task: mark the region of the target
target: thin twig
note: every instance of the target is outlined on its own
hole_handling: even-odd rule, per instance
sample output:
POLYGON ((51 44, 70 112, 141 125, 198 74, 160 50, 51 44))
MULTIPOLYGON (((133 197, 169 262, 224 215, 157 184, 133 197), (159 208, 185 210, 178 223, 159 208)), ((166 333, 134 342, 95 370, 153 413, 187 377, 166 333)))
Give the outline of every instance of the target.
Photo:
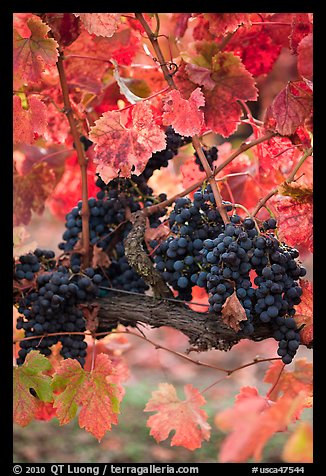
MULTIPOLYGON (((242 153, 263 142, 278 134, 274 132, 268 132, 267 134, 259 138, 247 143, 243 143, 223 162, 215 169, 213 175, 215 176, 222 170, 232 161, 242 153)), ((144 213, 148 216, 158 212, 163 209, 173 204, 177 198, 187 195, 201 186, 206 179, 206 177, 201 180, 194 183, 184 190, 175 195, 168 199, 158 204, 148 207, 144 209, 144 213)))
POLYGON ((81 212, 82 222, 82 248, 81 253, 83 256, 83 262, 84 268, 88 266, 90 261, 89 250, 90 245, 89 224, 89 218, 90 214, 88 200, 87 166, 88 162, 86 157, 84 148, 80 140, 69 96, 69 92, 68 85, 63 63, 63 52, 60 52, 57 65, 62 92, 65 110, 65 113, 69 122, 71 133, 72 134, 76 150, 81 173, 82 189, 82 208, 81 212))
MULTIPOLYGON (((213 172, 204 154, 197 134, 192 137, 193 145, 204 168, 209 183, 210 183, 215 200, 217 208, 225 224, 228 223, 229 219, 226 211, 223 205, 221 196, 216 183, 214 179, 213 172)), ((157 26, 155 34, 151 29, 141 13, 135 13, 136 18, 140 21, 152 45, 163 72, 165 80, 172 89, 178 89, 168 68, 157 38, 159 31, 158 32, 159 22, 157 17, 157 26)))
POLYGON ((234 373, 244 368, 254 365, 258 364, 258 363, 276 360, 280 360, 282 358, 280 357, 274 357, 276 358, 259 359, 255 359, 251 362, 247 364, 245 364, 241 366, 231 370, 227 370, 227 375, 219 379, 203 389, 200 393, 201 394, 209 390, 214 386, 227 379, 228 378, 234 373))

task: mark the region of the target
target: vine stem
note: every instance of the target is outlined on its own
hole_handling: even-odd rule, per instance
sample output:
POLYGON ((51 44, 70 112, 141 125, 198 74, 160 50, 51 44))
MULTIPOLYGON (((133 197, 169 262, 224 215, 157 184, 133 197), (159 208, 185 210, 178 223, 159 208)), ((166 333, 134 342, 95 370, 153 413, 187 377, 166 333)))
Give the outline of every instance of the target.
MULTIPOLYGON (((234 369, 226 369, 194 359, 180 352, 170 349, 149 339, 144 333, 138 334, 127 329, 122 331, 115 331, 92 333, 94 332, 70 332, 48 333, 47 336, 72 335, 81 335, 92 336, 93 340, 92 361, 92 369, 94 368, 95 354, 95 345, 94 345, 96 337, 104 337, 110 334, 112 335, 117 334, 126 334, 135 336, 147 342, 155 347, 156 350, 161 349, 171 353, 176 356, 184 359, 196 365, 205 367, 227 373, 227 377, 233 373, 246 367, 262 362, 274 360, 280 360, 280 357, 274 358, 259 359, 255 359, 251 362, 243 365, 234 369)), ((35 336, 14 340, 13 343, 14 344, 24 340, 28 340, 38 338, 43 339, 44 335, 42 336, 35 336)), ((216 382, 208 388, 210 388, 218 382, 216 382)), ((207 387, 204 391, 208 390, 207 387)))
MULTIPOLYGON (((196 133, 192 138, 192 143, 204 168, 209 183, 210 183, 215 200, 217 208, 222 218, 224 223, 228 223, 229 219, 224 206, 223 205, 221 196, 217 185, 215 181, 213 172, 202 149, 198 135, 196 133)), ((157 38, 159 33, 159 24, 158 15, 156 14, 157 25, 155 34, 151 29, 141 13, 135 13, 135 15, 143 27, 152 45, 163 72, 166 81, 171 89, 178 89, 168 68, 157 38)))
MULTIPOLYGON (((221 171, 232 161, 242 153, 263 142, 278 134, 274 132, 268 132, 267 134, 259 138, 247 143, 243 143, 223 162, 217 167, 215 169, 212 176, 215 176, 221 171)), ((158 204, 148 207, 144 209, 144 213, 149 216, 173 204, 177 198, 187 195, 196 189, 199 188, 206 179, 206 178, 199 181, 195 182, 191 185, 189 187, 168 199, 158 204)))
POLYGON ((58 58, 57 66, 63 98, 64 106, 64 111, 68 119, 76 150, 81 173, 82 189, 82 208, 81 212, 82 222, 82 248, 80 251, 83 256, 83 266, 85 267, 89 266, 90 257, 89 256, 90 241, 89 228, 89 218, 90 214, 88 201, 87 167, 88 163, 84 148, 79 138, 79 135, 69 96, 69 90, 66 76, 63 63, 63 52, 61 51, 58 58))
MULTIPOLYGON (((313 149, 314 148, 310 148, 305 151, 303 155, 299 161, 295 166, 290 174, 285 181, 285 183, 290 183, 295 180, 294 179, 296 174, 307 158, 312 155, 313 149)), ((280 188, 276 187, 270 191, 266 196, 259 201, 255 209, 252 213, 252 216, 255 216, 262 207, 264 207, 267 201, 278 192, 279 189, 280 188)))
POLYGON ((214 386, 225 380, 231 376, 234 373, 238 371, 253 365, 263 362, 267 362, 277 360, 281 360, 281 357, 272 357, 274 358, 256 359, 255 359, 251 362, 230 370, 227 370, 227 375, 219 379, 203 389, 200 393, 201 394, 209 390, 214 386))
POLYGON ((285 364, 282 365, 284 366, 282 366, 278 376, 274 384, 271 388, 266 395, 267 398, 269 398, 276 387, 279 381, 285 367, 285 364))

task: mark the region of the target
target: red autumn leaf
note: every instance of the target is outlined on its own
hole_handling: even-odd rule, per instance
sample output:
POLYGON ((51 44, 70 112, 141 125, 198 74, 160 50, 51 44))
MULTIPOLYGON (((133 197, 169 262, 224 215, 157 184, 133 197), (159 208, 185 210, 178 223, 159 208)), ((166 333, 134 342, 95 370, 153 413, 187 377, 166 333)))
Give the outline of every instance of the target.
POLYGON ((277 432, 286 430, 288 424, 294 420, 295 416, 304 405, 305 398, 305 394, 296 395, 296 398, 282 398, 275 403, 271 402, 265 397, 260 396, 255 388, 251 388, 245 387, 240 393, 233 407, 218 414, 215 418, 215 424, 223 431, 229 431, 231 432, 222 443, 219 458, 220 463, 230 462, 237 463, 244 462, 251 458, 256 461, 260 461, 263 449, 268 440, 277 432))
POLYGON ((116 31, 118 27, 120 19, 120 13, 74 13, 75 16, 80 18, 86 29, 90 34, 94 34, 98 36, 108 37, 112 37, 116 31))
POLYGON ((282 27, 280 28, 267 24, 263 27, 273 39, 277 43, 286 48, 290 47, 293 53, 297 53, 297 47, 301 40, 307 35, 312 32, 312 25, 310 15, 309 13, 277 13, 272 15, 268 18, 268 22, 279 22, 283 23, 282 27))
POLYGON ((222 312, 222 318, 224 323, 229 327, 238 332, 241 328, 239 323, 248 319, 244 308, 237 297, 235 293, 228 297, 223 307, 222 312))
MULTIPOLYGON (((194 156, 192 156, 183 161, 182 166, 181 164, 180 170, 182 175, 182 179, 183 187, 187 188, 197 181, 204 180, 206 176, 205 172, 201 172, 198 166, 195 162, 195 160, 194 156)), ((191 193, 193 194, 195 191, 191 193)))
POLYGON ((192 20, 194 23, 193 34, 193 38, 200 41, 202 40, 211 41, 214 39, 214 35, 209 31, 209 21, 205 18, 203 14, 197 16, 193 19, 192 20))
POLYGON ((55 401, 54 406, 57 411, 57 416, 61 425, 68 423, 75 416, 80 405, 79 422, 80 427, 91 433, 100 441, 106 432, 110 430, 112 424, 117 424, 118 420, 119 406, 122 396, 121 388, 116 378, 116 372, 109 358, 104 354, 99 354, 96 359, 94 369, 90 371, 85 371, 76 360, 67 359, 62 362, 56 371, 53 377, 53 389, 61 392, 54 396, 55 401), (113 384, 113 375, 116 381, 113 384))
POLYGON ((192 301, 189 302, 188 305, 192 310, 199 312, 204 312, 208 309, 209 305, 208 303, 209 303, 208 299, 209 297, 207 292, 205 289, 198 286, 194 286, 192 289, 192 301), (198 305, 198 304, 203 304, 208 306, 202 306, 198 305))
POLYGON ((295 429, 285 444, 282 454, 282 460, 289 463, 296 463, 300 460, 300 463, 313 463, 313 430, 309 422, 301 422, 295 429))
MULTIPOLYGON (((114 335, 112 333, 105 337, 105 342, 101 341, 101 342, 96 341, 88 345, 86 359, 84 367, 85 371, 90 371, 92 366, 92 361, 100 354, 106 354, 112 363, 116 373, 112 377, 112 383, 126 382, 130 376, 129 368, 126 360, 121 353, 129 347, 128 340, 122 335, 114 335)), ((121 387, 122 396, 125 390, 121 387)))
POLYGON ((56 410, 53 406, 53 402, 40 402, 37 411, 36 411, 34 416, 35 420, 48 421, 56 417, 56 410))
POLYGON ((301 340, 303 344, 310 345, 313 340, 313 284, 307 280, 302 279, 300 282, 301 287, 303 291, 300 304, 296 306, 296 313, 294 317, 297 323, 298 328, 303 324, 306 326, 300 331, 301 340))
POLYGON ((172 125, 173 129, 178 133, 185 136, 192 136, 201 132, 203 126, 204 118, 203 112, 199 108, 205 105, 205 100, 200 88, 196 88, 191 94, 188 100, 182 98, 180 92, 176 90, 171 91, 164 100, 163 107, 163 125, 172 125))
POLYGON ((202 440, 209 440, 210 434, 210 426, 207 422, 207 415, 205 411, 199 408, 207 402, 195 387, 190 384, 184 386, 184 391, 186 396, 186 400, 180 400, 173 385, 165 383, 161 383, 158 390, 154 391, 151 398, 143 411, 150 412, 154 411, 158 414, 150 416, 147 422, 147 426, 151 428, 150 434, 159 442, 165 440, 173 429, 175 433, 171 441, 171 446, 182 446, 190 450, 194 450, 201 447, 202 440))
POLYGON ((305 120, 309 117, 312 111, 312 95, 307 92, 302 90, 300 86, 301 83, 289 83, 275 98, 273 102, 267 111, 266 116, 267 121, 271 120, 271 118, 275 119, 275 130, 282 135, 287 136, 293 134, 298 127, 304 124, 305 120))
POLYGON ((313 252, 313 204, 311 199, 305 203, 301 203, 296 201, 291 198, 279 195, 275 195, 271 200, 278 214, 278 229, 280 238, 289 245, 294 247, 298 246, 306 248, 311 252, 313 252))
POLYGON ((53 393, 51 387, 51 378, 45 373, 51 369, 51 365, 48 359, 42 355, 37 351, 34 350, 28 353, 24 364, 18 367, 14 367, 13 371, 14 373, 13 377, 14 385, 13 389, 14 395, 13 403, 14 405, 13 413, 14 421, 20 425, 25 426, 33 420, 42 406, 42 402, 51 402, 53 398, 53 393), (30 391, 31 388, 36 396, 34 396, 30 391))
POLYGON ((166 143, 164 131, 160 127, 156 125, 152 111, 149 105, 143 101, 134 106, 131 115, 131 125, 127 126, 128 114, 129 110, 121 112, 109 111, 103 114, 101 118, 96 121, 94 126, 91 128, 89 137, 95 144, 96 163, 98 164, 97 171, 105 182, 117 176, 120 170, 120 175, 124 177, 130 177, 132 172, 139 175, 144 169, 148 160, 154 152, 162 150, 166 147, 166 143))
POLYGON ((230 42, 226 46, 225 51, 233 51, 234 54, 240 57, 245 67, 253 76, 257 76, 268 73, 272 70, 273 66, 281 51, 281 45, 274 42, 271 37, 265 29, 261 29, 257 31, 257 27, 252 27, 249 29, 245 28, 241 28, 235 33, 230 42))
MULTIPOLYGON (((205 99, 205 105, 204 110, 206 126, 215 132, 227 137, 237 129, 242 112, 241 108, 237 101, 239 99, 245 100, 257 100, 257 91, 254 80, 250 73, 246 70, 240 59, 232 53, 226 52, 219 52, 211 58, 211 66, 207 70, 207 74, 211 71, 211 79, 216 83, 213 89, 211 81, 207 89, 207 75, 205 79, 206 84, 203 88, 205 99), (227 121, 224 120, 227 116, 227 121)), ((202 83, 203 79, 204 67, 199 78, 197 69, 193 78, 193 72, 194 68, 191 66, 185 68, 191 81, 202 83)), ((183 80, 183 87, 186 82, 183 80)), ((184 93, 184 90, 180 92, 184 93)))
POLYGON ((269 392, 269 398, 275 402, 281 395, 293 399, 301 392, 305 394, 307 398, 312 396, 313 388, 312 377, 313 379, 313 367, 311 362, 309 362, 305 359, 297 359, 295 362, 295 366, 293 371, 288 371, 284 369, 284 364, 280 361, 273 362, 267 371, 264 378, 264 382, 270 383, 272 392, 269 392))
POLYGON ((33 18, 37 21, 39 21, 39 17, 31 13, 14 13, 13 16, 13 27, 22 37, 27 38, 31 35, 31 31, 27 25, 27 21, 31 18, 33 18))
POLYGON ((255 387, 246 386, 241 388, 239 394, 235 398, 235 404, 233 408, 228 409, 223 412, 216 415, 215 420, 216 425, 224 432, 231 430, 236 421, 239 420, 243 421, 243 424, 248 424, 254 414, 259 414, 269 407, 269 403, 266 397, 260 395, 255 387))
MULTIPOLYGON (((82 198, 81 176, 78 161, 77 154, 73 153, 66 161, 63 175, 50 196, 47 202, 52 213, 58 218, 63 220, 65 216, 82 198), (70 192, 67 194, 68 187, 70 192)), ((95 169, 95 165, 91 159, 89 159, 87 168, 88 188, 89 197, 95 197, 99 190, 95 183, 94 177, 95 169)), ((90 158, 89 150, 86 155, 90 158)))
POLYGON ((171 20, 172 24, 174 25, 173 32, 175 37, 178 38, 182 38, 188 26, 188 21, 191 17, 191 13, 172 13, 171 20))
POLYGON ((22 108, 21 100, 17 95, 13 95, 13 139, 14 143, 22 143, 31 144, 34 140, 35 134, 42 135, 45 131, 47 124, 47 107, 41 100, 33 96, 29 97, 28 102, 29 107, 28 110, 22 108))
POLYGON ((114 59, 120 65, 130 65, 139 48, 140 43, 139 39, 134 31, 126 26, 121 24, 112 38, 98 37, 91 35, 86 31, 82 31, 78 38, 69 47, 65 48, 65 54, 67 58, 65 61, 65 69, 68 83, 72 87, 80 88, 84 91, 92 92, 96 95, 100 94, 104 88, 106 83, 103 78, 108 69, 109 59, 114 59), (89 60, 84 59, 89 56, 89 60))
POLYGON ((312 81, 313 77, 313 37, 312 33, 302 39, 298 46, 298 71, 301 76, 307 79, 312 81))
POLYGON ((14 81, 15 87, 19 88, 24 82, 32 83, 39 82, 41 78, 41 74, 47 65, 55 65, 58 57, 57 42, 52 38, 46 38, 50 28, 39 19, 31 18, 26 22, 31 33, 29 37, 22 37, 18 32, 14 30, 13 60, 14 72, 14 81))
MULTIPOLYGON (((130 14, 126 14, 129 15, 125 17, 125 18, 127 22, 133 30, 139 32, 144 35, 146 34, 144 29, 139 20, 134 17, 131 17, 130 14)), ((153 17, 151 14, 143 13, 143 16, 150 28, 151 26, 152 28, 152 21, 153 17)))
POLYGON ((43 13, 39 15, 43 21, 50 26, 53 35, 55 39, 62 47, 66 47, 73 43, 78 37, 80 33, 80 20, 75 16, 71 13, 43 13))
POLYGON ((14 193, 14 225, 27 224, 29 223, 33 211, 38 214, 42 213, 44 209, 46 200, 51 194, 62 176, 64 169, 64 162, 65 156, 64 152, 56 155, 53 159, 44 160, 42 150, 37 147, 29 146, 23 146, 21 149, 14 152, 14 177, 13 181, 14 193))
POLYGON ((291 33, 289 37, 290 41, 290 47, 293 53, 297 53, 297 48, 300 43, 305 36, 312 32, 313 26, 310 20, 308 13, 299 13, 293 16, 292 25, 292 29, 291 33))
POLYGON ((204 13, 204 17, 208 20, 209 24, 209 30, 213 35, 218 36, 224 35, 227 33, 232 33, 241 25, 250 25, 250 15, 247 13, 204 13))
MULTIPOLYGON (((224 182, 219 182, 219 188, 223 199, 231 201, 231 202, 240 203, 250 211, 255 207, 262 194, 262 191, 257 180, 257 163, 251 160, 246 153, 241 154, 228 164, 216 177, 219 178, 230 176, 224 182), (235 175, 243 173, 245 175, 235 175)), ((223 162, 232 152, 232 148, 230 143, 225 143, 219 147, 219 163, 223 162)), ((236 212, 241 214, 241 208, 236 212)))
POLYGON ((189 63, 185 68, 188 74, 188 77, 195 83, 201 86, 203 86, 208 90, 210 91, 214 89, 216 85, 215 81, 212 79, 211 74, 212 76, 212 72, 211 70, 206 68, 207 67, 202 67, 196 64, 189 63))
POLYGON ((293 146, 292 141, 287 137, 276 136, 258 145, 255 149, 257 155, 259 166, 259 174, 257 178, 264 189, 268 192, 277 185, 286 179, 299 159, 301 155, 299 148, 293 146))

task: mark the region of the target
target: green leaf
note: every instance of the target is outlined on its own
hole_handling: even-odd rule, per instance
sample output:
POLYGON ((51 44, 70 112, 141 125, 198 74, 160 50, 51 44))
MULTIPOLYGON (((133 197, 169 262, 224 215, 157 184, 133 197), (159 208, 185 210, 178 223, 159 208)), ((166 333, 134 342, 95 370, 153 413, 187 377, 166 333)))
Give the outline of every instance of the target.
POLYGON ((40 405, 40 401, 49 402, 53 401, 53 392, 51 386, 51 377, 43 373, 52 369, 51 364, 48 359, 35 350, 27 355, 25 363, 22 366, 14 367, 14 372, 13 379, 14 385, 13 389, 14 393, 14 421, 22 426, 26 426, 34 417, 40 405), (33 389, 37 396, 37 398, 32 395, 30 389, 33 389))

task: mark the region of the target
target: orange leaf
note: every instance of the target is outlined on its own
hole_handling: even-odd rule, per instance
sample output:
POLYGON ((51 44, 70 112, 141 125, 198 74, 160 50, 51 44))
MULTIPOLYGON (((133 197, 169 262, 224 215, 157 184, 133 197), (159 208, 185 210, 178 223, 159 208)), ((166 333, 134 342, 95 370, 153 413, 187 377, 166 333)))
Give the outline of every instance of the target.
POLYGON ((126 177, 130 177, 133 169, 134 174, 140 174, 144 169, 147 162, 153 153, 161 150, 166 147, 165 133, 159 126, 155 124, 152 111, 150 107, 147 103, 141 102, 134 106, 131 115, 132 122, 130 127, 127 126, 128 116, 129 110, 121 112, 117 111, 108 111, 103 114, 101 118, 97 120, 91 130, 89 137, 95 144, 95 149, 96 157, 94 161, 98 164, 97 171, 106 183, 111 179, 117 176, 119 171, 121 176, 126 177))
POLYGON ((313 391, 313 386, 312 382, 313 374, 313 367, 311 362, 309 362, 305 359, 299 359, 295 361, 295 366, 293 371, 287 371, 285 370, 280 374, 283 363, 280 361, 274 361, 267 371, 264 378, 264 382, 269 383, 275 386, 269 396, 271 400, 276 401, 281 394, 288 397, 293 398, 300 392, 304 392, 308 398, 311 396, 313 391))
POLYGON ((300 462, 301 463, 313 463, 313 431, 311 425, 307 422, 301 422, 294 431, 289 438, 286 443, 284 447, 282 455, 282 459, 287 462, 294 463, 300 462))
POLYGON ((56 417, 56 410, 53 406, 53 402, 40 402, 37 410, 35 414, 35 419, 37 420, 46 421, 50 420, 55 417, 56 417))
POLYGON ((144 411, 157 411, 158 413, 150 417, 147 422, 147 426, 151 428, 150 434, 159 442, 166 439, 171 431, 175 429, 175 433, 171 441, 171 446, 182 446, 190 450, 194 450, 201 447, 202 439, 209 440, 210 434, 210 426, 207 422, 207 413, 199 408, 207 402, 198 390, 190 384, 184 386, 184 391, 187 399, 183 401, 178 398, 174 385, 166 383, 161 383, 158 390, 152 393, 152 397, 145 407, 144 411))
POLYGON ((215 417, 215 422, 218 427, 224 431, 231 431, 230 435, 223 441, 219 457, 219 463, 229 462, 238 463, 247 461, 250 458, 260 461, 263 449, 268 440, 278 431, 285 431, 288 424, 294 420, 299 411, 303 408, 306 398, 305 393, 301 393, 294 398, 283 397, 275 403, 271 402, 265 397, 260 396, 255 388, 245 387, 241 391, 233 407, 222 412, 215 417))
POLYGON ((222 318, 224 323, 235 331, 239 331, 241 328, 239 324, 242 320, 243 321, 247 320, 247 316, 243 307, 235 293, 228 297, 223 307, 222 312, 222 318))
POLYGON ((119 403, 122 397, 122 390, 115 375, 116 371, 107 355, 103 354, 99 354, 96 359, 94 369, 90 371, 85 371, 76 360, 68 359, 62 362, 53 377, 53 389, 62 391, 55 396, 55 401, 54 406, 57 410, 57 416, 61 425, 68 423, 76 414, 79 406, 82 406, 79 416, 79 423, 80 427, 91 433, 100 441, 106 432, 111 429, 111 425, 118 422, 117 415, 119 412, 119 403))

